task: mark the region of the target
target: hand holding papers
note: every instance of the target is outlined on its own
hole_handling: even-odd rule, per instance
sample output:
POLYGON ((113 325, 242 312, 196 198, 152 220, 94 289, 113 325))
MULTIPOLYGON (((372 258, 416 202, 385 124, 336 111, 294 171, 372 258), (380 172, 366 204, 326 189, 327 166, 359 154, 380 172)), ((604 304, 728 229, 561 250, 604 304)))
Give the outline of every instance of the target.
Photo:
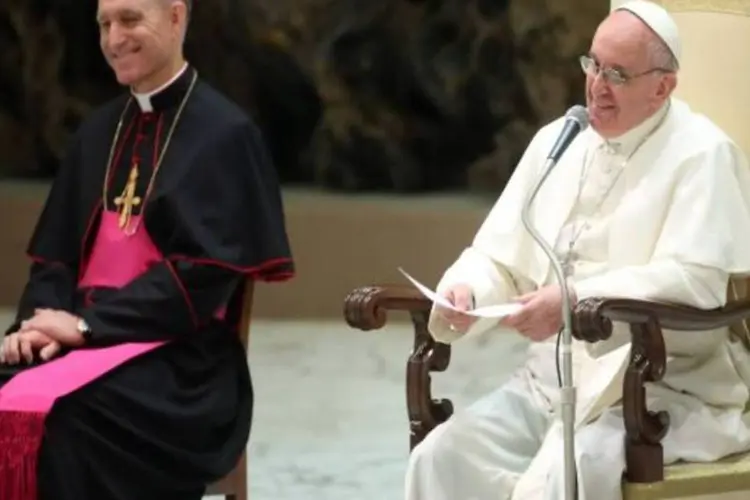
POLYGON ((435 303, 447 309, 471 316, 477 317, 492 318, 500 319, 515 313, 521 310, 523 306, 519 303, 511 303, 498 305, 488 306, 476 309, 465 311, 458 309, 449 301, 416 280, 401 268, 399 270, 423 295, 435 303))

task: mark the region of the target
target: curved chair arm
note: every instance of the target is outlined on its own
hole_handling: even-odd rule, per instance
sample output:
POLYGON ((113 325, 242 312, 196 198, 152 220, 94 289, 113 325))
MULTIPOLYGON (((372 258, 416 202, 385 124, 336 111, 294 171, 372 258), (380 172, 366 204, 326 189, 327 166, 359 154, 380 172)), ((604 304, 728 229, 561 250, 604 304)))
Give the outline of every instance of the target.
POLYGON ((453 412, 453 404, 447 399, 434 400, 431 394, 431 372, 440 372, 446 370, 450 361, 451 348, 447 344, 436 342, 429 333, 427 326, 432 303, 412 287, 387 285, 360 287, 349 293, 344 301, 344 316, 349 326, 366 331, 384 328, 387 321, 389 311, 404 311, 409 313, 414 327, 414 345, 407 362, 406 379, 406 395, 408 415, 410 424, 410 449, 415 446, 436 426, 447 419, 453 412))
POLYGON ((661 442, 668 430, 670 416, 665 412, 652 412, 647 410, 645 384, 662 380, 666 370, 666 351, 662 328, 678 331, 699 331, 727 327, 750 317, 750 303, 735 303, 723 308, 710 310, 629 299, 616 299, 596 297, 579 301, 574 308, 573 335, 577 338, 591 343, 610 339, 613 329, 613 322, 621 322, 630 324, 631 340, 631 356, 623 386, 624 423, 627 437, 626 447, 627 479, 633 483, 651 483, 663 480, 664 474, 663 450, 661 442))

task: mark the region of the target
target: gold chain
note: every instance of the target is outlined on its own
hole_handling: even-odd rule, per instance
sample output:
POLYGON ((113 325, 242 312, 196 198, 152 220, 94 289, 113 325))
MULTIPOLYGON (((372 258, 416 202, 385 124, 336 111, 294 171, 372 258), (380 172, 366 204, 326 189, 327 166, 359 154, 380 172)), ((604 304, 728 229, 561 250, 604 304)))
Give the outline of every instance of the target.
MULTIPOLYGON (((138 229, 142 220, 145 209, 146 203, 152 191, 156 176, 164 158, 172 137, 188 99, 193 90, 197 80, 197 71, 195 71, 188 90, 182 100, 169 131, 165 142, 153 171, 145 194, 141 206, 140 217, 137 221, 134 228, 129 232, 127 227, 124 231, 127 236, 132 236, 138 229)), ((121 131, 127 111, 133 101, 132 96, 126 104, 120 116, 113 141, 110 150, 107 162, 103 187, 103 210, 107 212, 108 206, 108 191, 109 179, 115 150, 119 141, 121 131)))

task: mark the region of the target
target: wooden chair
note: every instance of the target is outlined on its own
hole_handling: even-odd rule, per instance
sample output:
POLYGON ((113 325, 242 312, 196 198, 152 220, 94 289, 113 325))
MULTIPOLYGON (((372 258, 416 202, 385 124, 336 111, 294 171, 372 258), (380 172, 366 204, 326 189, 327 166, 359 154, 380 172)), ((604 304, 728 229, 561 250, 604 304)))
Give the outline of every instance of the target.
MULTIPOLYGON (((647 410, 644 383, 661 380, 666 370, 666 355, 662 328, 681 331, 707 330, 731 325, 738 341, 747 342, 750 337, 750 295, 746 281, 737 281, 730 284, 731 302, 724 308, 710 311, 634 300, 593 298, 581 301, 574 307, 574 336, 581 341, 596 342, 610 338, 614 321, 629 324, 632 340, 631 356, 623 387, 624 423, 627 435, 626 450, 627 469, 623 481, 623 496, 625 500, 647 500, 659 498, 674 498, 750 490, 750 453, 728 458, 715 463, 664 465, 661 441, 666 434, 669 424, 669 415, 665 412, 651 412, 647 410)), ((368 286, 353 290, 345 299, 344 310, 345 319, 350 326, 364 331, 380 329, 386 325, 388 311, 404 311, 410 314, 414 329, 414 346, 407 362, 406 380, 407 409, 410 427, 410 449, 416 446, 430 431, 453 414, 453 406, 450 400, 432 398, 430 372, 443 372, 449 367, 451 346, 433 340, 427 329, 431 303, 413 288, 401 286, 368 286)))
MULTIPOLYGON (((219 495, 224 496, 225 500, 247 500, 248 496, 247 467, 247 453, 243 452, 239 462, 229 474, 219 481, 211 485, 207 488, 206 495, 219 495)), ((240 324, 240 331, 241 339, 246 351, 248 347, 249 336, 251 321, 254 290, 254 281, 247 280, 244 291, 242 313, 240 324)))

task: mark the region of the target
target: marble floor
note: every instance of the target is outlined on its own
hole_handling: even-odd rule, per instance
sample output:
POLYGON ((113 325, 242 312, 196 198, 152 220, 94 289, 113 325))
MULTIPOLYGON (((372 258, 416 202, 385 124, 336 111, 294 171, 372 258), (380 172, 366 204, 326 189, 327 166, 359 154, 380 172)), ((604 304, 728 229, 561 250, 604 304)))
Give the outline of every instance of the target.
MULTIPOLYGON (((404 469, 408 452, 408 431, 405 404, 405 362, 411 347, 412 336, 409 324, 394 324, 379 332, 364 332, 350 329, 341 321, 320 322, 256 321, 251 332, 249 358, 256 394, 256 411, 248 451, 249 500, 401 500, 404 469)), ((526 342, 512 334, 495 334, 465 340, 455 347, 449 371, 434 376, 433 395, 451 398, 457 406, 465 405, 496 387, 522 362, 526 342)), ((747 499, 747 492, 722 499, 747 499)), ((0 312, 0 321, 9 320, 9 315, 0 312)), ((217 500, 221 498, 207 496, 205 500, 217 500)))
MULTIPOLYGON (((405 404, 405 363, 412 344, 411 327, 405 323, 392 325, 378 332, 364 332, 351 329, 341 321, 320 322, 258 321, 254 323, 250 339, 249 358, 256 396, 255 417, 248 450, 249 498, 255 500, 398 500, 403 498, 402 488, 405 463, 408 453, 408 427, 405 404)), ((510 335, 467 339, 460 348, 455 348, 449 371, 434 378, 434 395, 450 397, 456 405, 466 404, 497 385, 520 361, 524 351, 523 342, 518 337, 510 335)), ((0 311, 0 323, 10 323, 10 313, 0 311)))
MULTIPOLYGON (((404 365, 412 343, 410 325, 396 324, 378 332, 363 332, 350 329, 341 322, 300 323, 288 322, 256 322, 251 334, 250 363, 257 393, 257 407, 249 449, 250 499, 255 500, 394 500, 402 498, 403 473, 408 450, 408 430, 405 406, 404 365)), ((512 336, 468 339, 461 348, 455 348, 450 370, 435 377, 435 395, 451 397, 457 405, 465 404, 488 391, 518 365, 524 352, 523 342, 512 336)))
MULTIPOLYGON (((249 500, 403 500, 403 476, 408 450, 408 431, 405 407, 404 364, 411 347, 412 335, 409 324, 394 324, 379 332, 364 332, 350 329, 341 321, 311 323, 257 321, 252 332, 249 357, 256 390, 257 407, 249 450, 249 500)), ((450 370, 433 377, 434 396, 451 398, 457 406, 468 404, 503 382, 523 360, 527 343, 515 334, 496 333, 464 340, 453 348, 450 370)), ((747 491, 727 495, 691 497, 685 500, 748 500, 747 491)))

